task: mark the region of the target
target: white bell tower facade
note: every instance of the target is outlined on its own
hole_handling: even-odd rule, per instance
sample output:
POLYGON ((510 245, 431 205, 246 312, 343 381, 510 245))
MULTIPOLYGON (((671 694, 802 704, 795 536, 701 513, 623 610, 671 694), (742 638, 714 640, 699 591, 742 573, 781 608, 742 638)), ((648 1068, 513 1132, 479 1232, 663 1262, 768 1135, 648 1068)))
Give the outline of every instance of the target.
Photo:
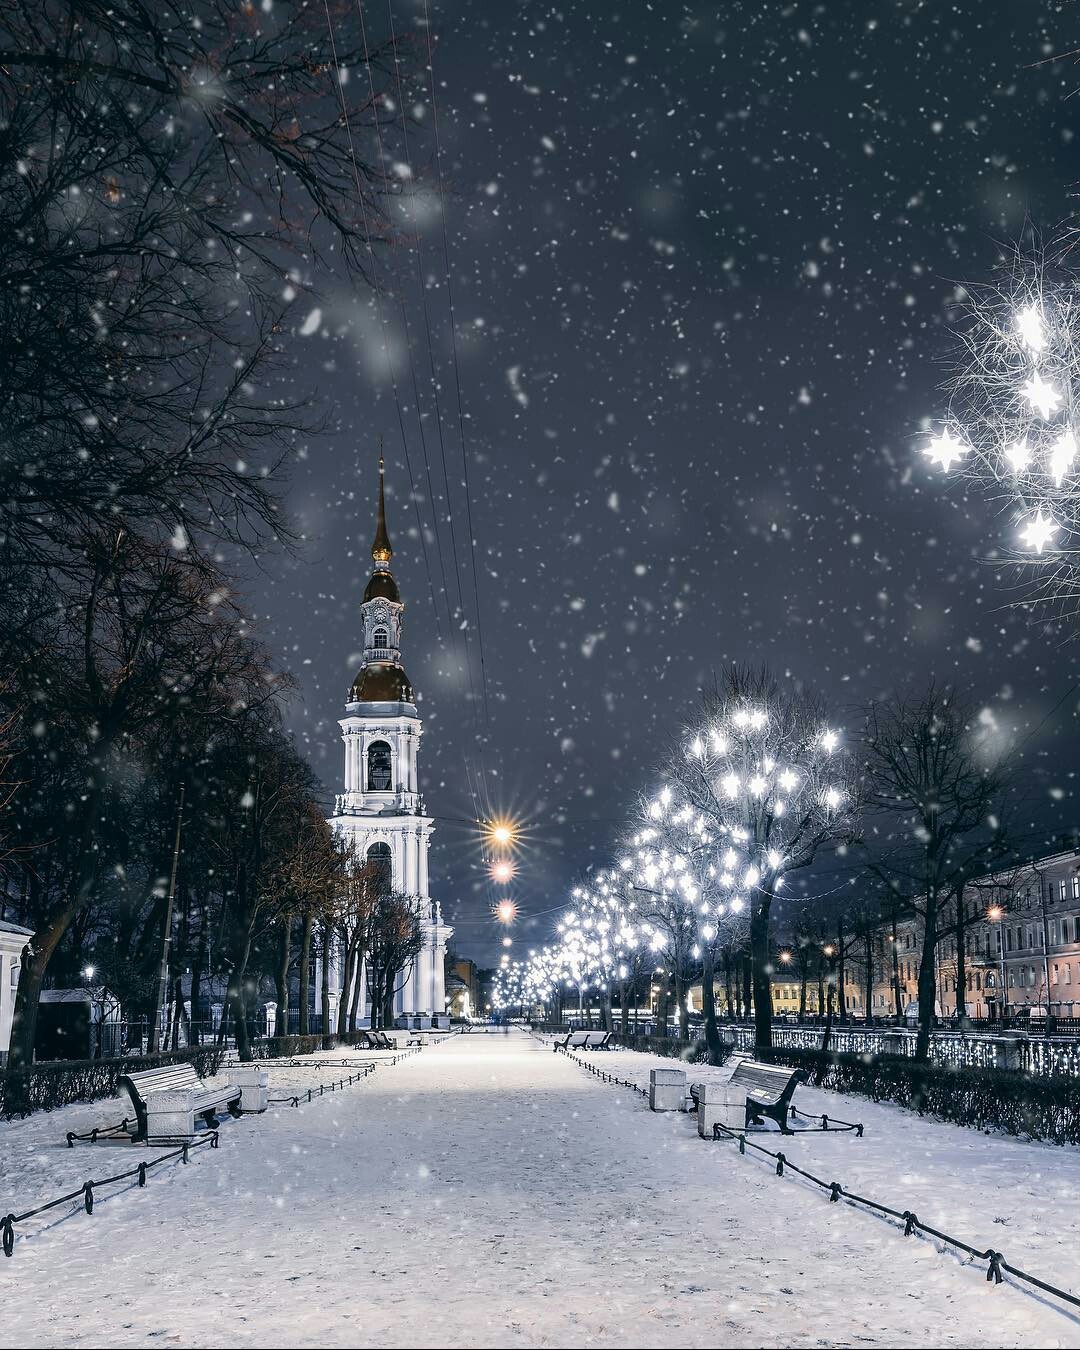
MULTIPOLYGON (((380 456, 377 530, 372 549, 373 570, 361 606, 364 635, 363 663, 348 693, 345 716, 339 721, 344 744, 344 790, 337 795, 330 827, 351 846, 357 859, 376 859, 386 868, 392 888, 416 899, 425 945, 408 970, 398 974, 394 999, 394 1016, 427 1026, 437 1019, 445 1025, 444 955, 452 929, 443 924, 439 905, 429 894, 428 852, 433 823, 425 812, 419 784, 419 754, 422 726, 410 683, 401 662, 401 636, 404 605, 390 567, 392 552, 385 521, 384 466, 380 456)), ((365 978, 359 1006, 362 1013, 368 1004, 365 978)))

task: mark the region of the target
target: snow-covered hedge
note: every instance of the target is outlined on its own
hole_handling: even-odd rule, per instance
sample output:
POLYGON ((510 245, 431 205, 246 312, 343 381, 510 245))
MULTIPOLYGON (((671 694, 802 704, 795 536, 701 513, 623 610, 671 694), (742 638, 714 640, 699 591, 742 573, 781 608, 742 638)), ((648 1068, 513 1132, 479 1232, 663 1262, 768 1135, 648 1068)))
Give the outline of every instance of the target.
POLYGON ((192 1062, 200 1078, 212 1077, 217 1071, 225 1054, 224 1046, 209 1045, 196 1048, 150 1056, 138 1055, 77 1061, 60 1061, 35 1064, 26 1069, 7 1072, 0 1081, 0 1116, 24 1116, 38 1110, 51 1110, 74 1102, 100 1099, 116 1095, 120 1075, 168 1064, 192 1062))
POLYGON ((899 1104, 923 1114, 970 1127, 1058 1143, 1080 1143, 1080 1080, 1062 1077, 1042 1078, 1015 1072, 917 1063, 904 1056, 867 1056, 775 1047, 773 1060, 806 1070, 811 1085, 899 1104))

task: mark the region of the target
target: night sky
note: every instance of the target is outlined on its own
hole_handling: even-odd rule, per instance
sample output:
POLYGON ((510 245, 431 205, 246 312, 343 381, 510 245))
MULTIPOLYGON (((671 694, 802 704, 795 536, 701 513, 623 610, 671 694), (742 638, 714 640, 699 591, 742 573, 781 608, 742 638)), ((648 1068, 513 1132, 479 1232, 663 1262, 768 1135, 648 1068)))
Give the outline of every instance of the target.
MULTIPOLYGON (((1053 831, 1074 824, 1078 654, 1068 626, 1048 627, 1016 604, 1014 581, 988 561, 1008 526, 976 492, 942 484, 918 452, 921 420, 938 414, 956 284, 989 279, 1001 251, 1031 223, 1053 235, 1075 210, 1080 74, 1073 61, 1044 62, 1080 42, 1075 8, 1002 0, 920 3, 547 5, 496 0, 453 1, 434 8, 438 105, 479 600, 474 595, 439 212, 432 207, 431 107, 413 146, 424 189, 417 202, 431 347, 408 239, 380 262, 408 449, 420 500, 412 504, 396 405, 369 295, 357 299, 330 266, 305 279, 318 293, 297 305, 285 395, 314 393, 327 426, 295 469, 289 504, 308 541, 294 558, 270 557, 247 591, 265 641, 301 683, 290 721, 332 796, 342 761, 337 721, 362 648, 359 603, 369 567, 379 434, 385 438, 393 564, 406 601, 404 657, 426 723, 420 773, 435 823, 431 881, 462 954, 492 962, 501 948, 471 818, 502 810, 525 819, 513 956, 549 938, 554 914, 583 867, 606 864, 622 824, 713 671, 729 661, 768 662, 779 676, 813 684, 851 727, 861 702, 931 673, 969 687, 1022 757, 1027 824, 1053 831), (444 564, 452 609, 462 585, 475 699, 441 590, 444 564), (451 548, 441 451, 445 449, 458 565, 451 548), (438 370, 442 449, 432 398, 429 349, 438 370), (424 443, 435 490, 441 553, 433 532, 424 443), (422 443, 412 400, 414 371, 425 425, 422 443), (427 533, 427 569, 415 520, 417 506, 427 533)), ((413 29, 423 4, 394 0, 398 28, 413 29)), ((386 19, 378 2, 367 5, 373 27, 386 19)))

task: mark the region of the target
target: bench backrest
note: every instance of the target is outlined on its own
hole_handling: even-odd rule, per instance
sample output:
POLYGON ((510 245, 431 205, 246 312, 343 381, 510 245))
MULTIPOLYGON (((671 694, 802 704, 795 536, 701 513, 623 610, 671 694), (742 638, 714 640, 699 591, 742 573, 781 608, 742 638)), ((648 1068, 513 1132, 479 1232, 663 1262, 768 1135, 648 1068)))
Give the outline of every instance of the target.
POLYGON ((184 1089, 199 1089, 203 1086, 192 1064, 188 1062, 158 1066, 154 1068, 130 1073, 123 1076, 142 1097, 157 1091, 184 1089))
POLYGON ((805 1075, 802 1070, 747 1060, 738 1065, 731 1076, 732 1083, 761 1095, 779 1101, 786 1094, 793 1093, 795 1085, 804 1079, 805 1075))
POLYGON ((596 1047, 603 1046, 607 1041, 609 1033, 597 1031, 586 1033, 586 1045, 589 1047, 596 1047))
POLYGON ((585 1031, 576 1031, 571 1033, 568 1042, 568 1046, 579 1047, 583 1047, 588 1044, 590 1033, 585 1031))

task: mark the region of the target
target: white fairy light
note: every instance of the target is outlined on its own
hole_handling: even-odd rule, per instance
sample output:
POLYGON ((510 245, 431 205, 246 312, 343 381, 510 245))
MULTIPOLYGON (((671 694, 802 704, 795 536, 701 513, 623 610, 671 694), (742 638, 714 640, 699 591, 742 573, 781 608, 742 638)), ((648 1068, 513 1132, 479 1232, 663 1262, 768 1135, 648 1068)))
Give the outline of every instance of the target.
POLYGON ((1037 353, 1042 351, 1045 346, 1045 340, 1042 317, 1038 308, 1035 304, 1029 304, 1018 311, 1015 317, 1015 325, 1024 344, 1033 352, 1037 353))
POLYGON ((952 432, 947 428, 932 438, 922 452, 944 471, 948 472, 951 468, 970 448, 963 440, 953 436, 952 432))
POLYGON ((1052 385, 1042 379, 1039 373, 1035 371, 1026 385, 1022 387, 1021 392, 1044 420, 1049 420, 1052 414, 1060 405, 1060 395, 1052 385))
POLYGON ((1003 453, 1014 474, 1019 475, 1024 472, 1031 461, 1031 452, 1025 437, 1007 448, 1003 453))
POLYGON ((733 799, 737 797, 740 784, 739 776, 731 771, 720 780, 722 790, 726 797, 733 799))
POLYGON ((1048 459, 1048 468, 1056 486, 1060 488, 1072 464, 1077 452, 1077 445, 1072 431, 1066 428, 1050 447, 1048 459))
POLYGON ((1052 518, 1044 517, 1041 508, 1020 532, 1020 537, 1026 548, 1031 549, 1041 554, 1059 528, 1052 518))
POLYGON ((827 729, 821 736, 821 743, 824 750, 830 754, 834 751, 839 743, 839 736, 835 731, 827 729))
POLYGON ((947 382, 948 400, 935 425, 943 435, 916 443, 919 454, 963 477, 978 479, 995 507, 995 518, 1005 516, 1004 556, 1034 568, 1032 593, 1018 597, 1016 602, 1077 600, 1080 593, 1080 405, 1075 392, 1080 389, 1080 272, 1064 237, 1049 248, 1040 245, 1014 252, 999 279, 965 289, 966 322, 962 319, 947 382), (1046 554, 1053 554, 1053 567, 1046 567, 1046 554))

